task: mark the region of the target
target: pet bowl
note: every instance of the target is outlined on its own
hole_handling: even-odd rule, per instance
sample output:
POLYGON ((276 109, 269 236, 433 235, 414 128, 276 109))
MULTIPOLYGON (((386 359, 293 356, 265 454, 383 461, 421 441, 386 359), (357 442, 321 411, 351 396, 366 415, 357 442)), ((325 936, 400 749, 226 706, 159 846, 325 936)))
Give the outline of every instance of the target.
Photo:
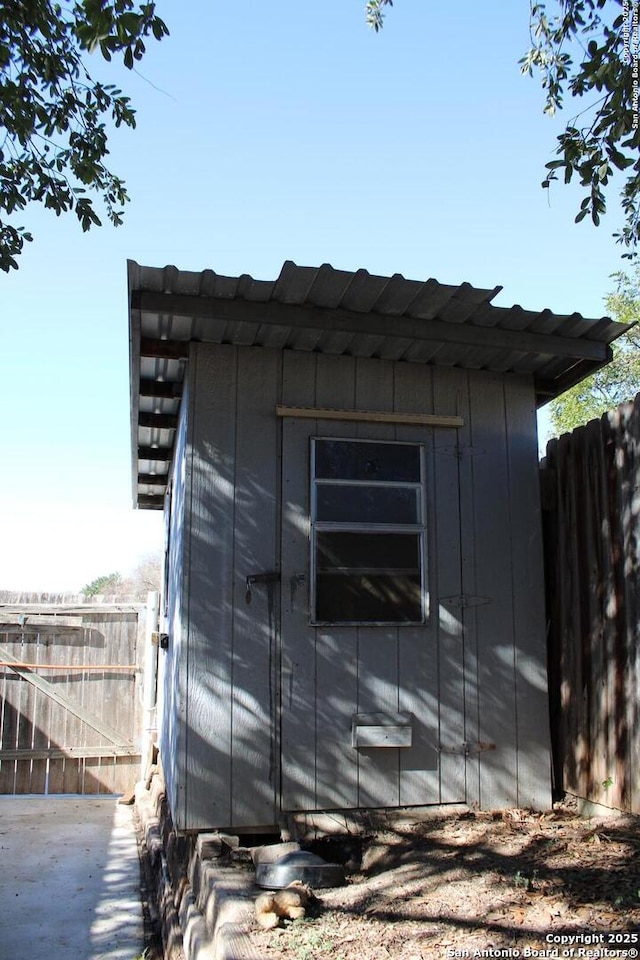
POLYGON ((308 851, 296 850, 285 855, 272 863, 259 863, 256 868, 256 884, 262 888, 275 889, 283 889, 296 880, 315 888, 326 888, 344 885, 346 881, 344 868, 340 865, 327 863, 320 857, 308 851))

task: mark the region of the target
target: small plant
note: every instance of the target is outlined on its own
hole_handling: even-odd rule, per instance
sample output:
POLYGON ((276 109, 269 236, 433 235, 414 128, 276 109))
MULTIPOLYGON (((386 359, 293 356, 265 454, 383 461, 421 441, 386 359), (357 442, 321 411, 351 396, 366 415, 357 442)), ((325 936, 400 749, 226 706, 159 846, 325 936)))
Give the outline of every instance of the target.
POLYGON ((532 890, 537 879, 537 870, 534 870, 531 875, 529 875, 518 870, 515 875, 514 880, 514 885, 518 888, 522 888, 527 891, 532 890))
POLYGON ((602 783, 603 789, 607 790, 613 786, 614 784, 613 778, 609 775, 602 783))

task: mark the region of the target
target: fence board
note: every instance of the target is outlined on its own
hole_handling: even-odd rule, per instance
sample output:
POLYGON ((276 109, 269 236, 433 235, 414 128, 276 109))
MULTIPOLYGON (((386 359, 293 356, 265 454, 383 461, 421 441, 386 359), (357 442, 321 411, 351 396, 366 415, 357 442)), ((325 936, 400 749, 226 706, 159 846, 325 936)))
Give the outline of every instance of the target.
MULTIPOLYGON (((18 710, 16 702, 16 695, 18 691, 18 678, 8 670, 4 668, 3 673, 2 708, 2 743, 14 749, 17 745, 18 723, 18 710)), ((0 793, 6 793, 13 794, 15 789, 15 777, 17 761, 12 760, 0 764, 0 793)))
MULTIPOLYGON (((34 726, 31 750, 49 749, 50 700, 39 691, 34 688, 34 716, 38 718, 34 726)), ((47 789, 47 758, 37 757, 34 752, 31 759, 31 779, 29 792, 33 794, 45 794, 47 789)), ((36 663, 44 663, 44 656, 48 648, 46 643, 37 642, 35 653, 36 663)))
POLYGON ((129 790, 137 778, 140 759, 141 706, 137 693, 139 616, 144 608, 138 605, 64 606, 27 604, 22 607, 0 605, 0 793, 121 793, 129 790))
POLYGON ((542 472, 545 495, 545 546, 549 632, 549 668, 554 766, 556 788, 607 806, 640 814, 640 727, 638 713, 638 591, 640 584, 640 394, 633 404, 628 404, 549 444, 542 472))

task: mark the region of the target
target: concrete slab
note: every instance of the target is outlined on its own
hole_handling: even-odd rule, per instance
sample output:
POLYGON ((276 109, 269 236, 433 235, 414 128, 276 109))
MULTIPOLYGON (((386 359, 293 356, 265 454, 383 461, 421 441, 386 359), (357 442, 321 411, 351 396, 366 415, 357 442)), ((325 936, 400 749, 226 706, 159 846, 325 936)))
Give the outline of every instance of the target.
POLYGON ((131 807, 119 805, 114 797, 51 796, 45 797, 0 797, 0 959, 5 960, 33 960, 40 957, 50 960, 133 960, 143 954, 144 945, 139 863, 131 807))

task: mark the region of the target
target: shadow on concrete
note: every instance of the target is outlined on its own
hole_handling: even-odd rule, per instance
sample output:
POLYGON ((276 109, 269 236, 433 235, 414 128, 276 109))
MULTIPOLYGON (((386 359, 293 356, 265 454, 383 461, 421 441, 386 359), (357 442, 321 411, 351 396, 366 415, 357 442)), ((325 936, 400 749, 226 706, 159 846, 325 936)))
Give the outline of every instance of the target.
POLYGON ((139 862, 131 808, 117 804, 117 797, 64 796, 60 797, 2 796, 0 802, 0 956, 4 960, 32 960, 36 957, 58 960, 131 960, 142 954, 144 946, 139 862))

